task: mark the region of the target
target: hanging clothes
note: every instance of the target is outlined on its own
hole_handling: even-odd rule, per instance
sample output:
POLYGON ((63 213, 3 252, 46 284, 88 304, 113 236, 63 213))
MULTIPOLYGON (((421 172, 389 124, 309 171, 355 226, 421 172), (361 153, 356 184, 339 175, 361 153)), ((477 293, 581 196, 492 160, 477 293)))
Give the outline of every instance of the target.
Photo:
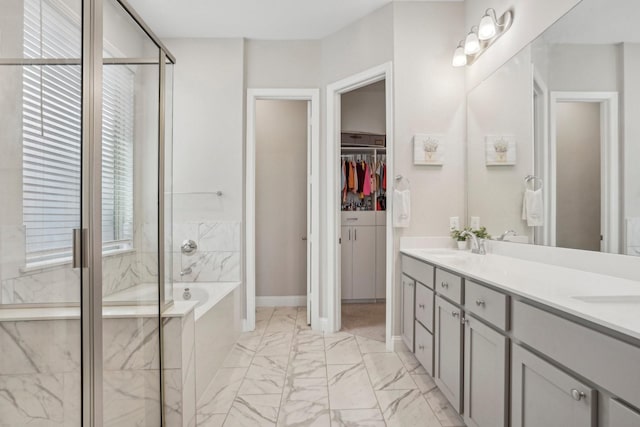
POLYGON ((375 171, 376 171, 376 167, 375 163, 369 165, 369 169, 368 174, 370 178, 370 192, 374 194, 377 190, 377 183, 375 171))
POLYGON ((366 172, 364 160, 357 163, 357 177, 358 183, 357 188, 357 192, 360 196, 360 198, 364 198, 363 194, 365 181, 366 172))
POLYGON ((386 168, 386 164, 383 164, 382 171, 383 169, 382 184, 382 189, 386 191, 387 187, 387 177, 386 168))
POLYGON ((364 163, 364 171, 365 169, 364 177, 363 192, 364 196, 370 196, 372 191, 371 190, 371 171, 368 163, 364 163))

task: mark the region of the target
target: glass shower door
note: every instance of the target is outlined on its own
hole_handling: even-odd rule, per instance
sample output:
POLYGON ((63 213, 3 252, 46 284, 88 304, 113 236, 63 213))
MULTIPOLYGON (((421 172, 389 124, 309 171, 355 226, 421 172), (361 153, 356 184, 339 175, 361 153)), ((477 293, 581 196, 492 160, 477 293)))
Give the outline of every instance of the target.
POLYGON ((161 382, 159 238, 159 162, 160 50, 117 0, 104 0, 103 7, 102 173, 102 230, 103 252, 102 266, 103 300, 103 419, 105 427, 147 426, 156 427, 161 425, 161 382))
POLYGON ((73 246, 73 230, 81 228, 82 71, 81 60, 82 45, 81 0, 28 0, 0 0, 0 141, 0 426, 80 426, 82 413, 81 383, 81 270, 72 264, 73 246))

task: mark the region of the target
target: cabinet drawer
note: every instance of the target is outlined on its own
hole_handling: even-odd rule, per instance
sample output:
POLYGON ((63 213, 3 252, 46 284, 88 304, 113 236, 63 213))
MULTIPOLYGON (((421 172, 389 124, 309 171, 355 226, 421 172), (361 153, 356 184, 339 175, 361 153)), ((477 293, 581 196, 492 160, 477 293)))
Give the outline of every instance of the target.
POLYGON ((433 335, 422 325, 416 321, 415 324, 415 355, 417 359, 425 369, 430 376, 433 376, 433 335))
POLYGON ((462 279, 454 274, 436 268, 435 277, 435 288, 436 292, 446 297, 450 300, 459 304, 462 304, 462 279))
POLYGON ((637 412, 612 399, 610 401, 609 413, 610 411, 609 424, 610 427, 636 427, 640 426, 640 413, 637 412))
POLYGON ((402 256, 402 269, 403 273, 415 279, 433 290, 434 267, 430 265, 407 256, 402 256))
POLYGON ((376 223, 376 213, 373 211, 345 211, 341 213, 341 222, 342 226, 374 226, 376 223))
POLYGON ((640 406, 640 370, 637 366, 640 362, 640 348, 634 346, 574 322, 516 300, 513 304, 513 320, 512 327, 514 336, 554 360, 606 389, 618 397, 637 407, 640 406))
POLYGON ((508 330, 508 296, 468 280, 465 283, 465 309, 475 314, 485 320, 504 330, 508 330))
POLYGON ((419 321, 428 331, 433 332, 433 313, 434 295, 433 291, 419 283, 416 286, 415 316, 417 321, 419 321))

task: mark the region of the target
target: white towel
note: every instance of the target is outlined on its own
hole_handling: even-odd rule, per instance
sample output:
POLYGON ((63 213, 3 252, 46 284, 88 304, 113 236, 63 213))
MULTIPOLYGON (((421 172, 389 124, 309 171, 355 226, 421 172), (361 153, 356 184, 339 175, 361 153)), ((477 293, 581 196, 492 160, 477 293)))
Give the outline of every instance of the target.
POLYGON ((522 219, 526 221, 529 227, 544 226, 544 213, 542 189, 535 190, 525 189, 524 196, 522 214, 522 219))
POLYGON ((410 203, 410 190, 407 189, 402 191, 394 190, 393 197, 393 223, 394 227, 403 228, 409 227, 410 221, 411 204, 410 203))

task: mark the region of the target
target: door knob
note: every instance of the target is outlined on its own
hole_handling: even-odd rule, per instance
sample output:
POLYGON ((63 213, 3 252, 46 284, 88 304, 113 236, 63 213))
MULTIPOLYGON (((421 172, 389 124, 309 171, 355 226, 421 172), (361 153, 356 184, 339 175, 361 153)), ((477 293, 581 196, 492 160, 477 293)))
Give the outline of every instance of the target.
POLYGON ((307 237, 305 236, 303 236, 302 239, 303 241, 307 241, 307 237))

